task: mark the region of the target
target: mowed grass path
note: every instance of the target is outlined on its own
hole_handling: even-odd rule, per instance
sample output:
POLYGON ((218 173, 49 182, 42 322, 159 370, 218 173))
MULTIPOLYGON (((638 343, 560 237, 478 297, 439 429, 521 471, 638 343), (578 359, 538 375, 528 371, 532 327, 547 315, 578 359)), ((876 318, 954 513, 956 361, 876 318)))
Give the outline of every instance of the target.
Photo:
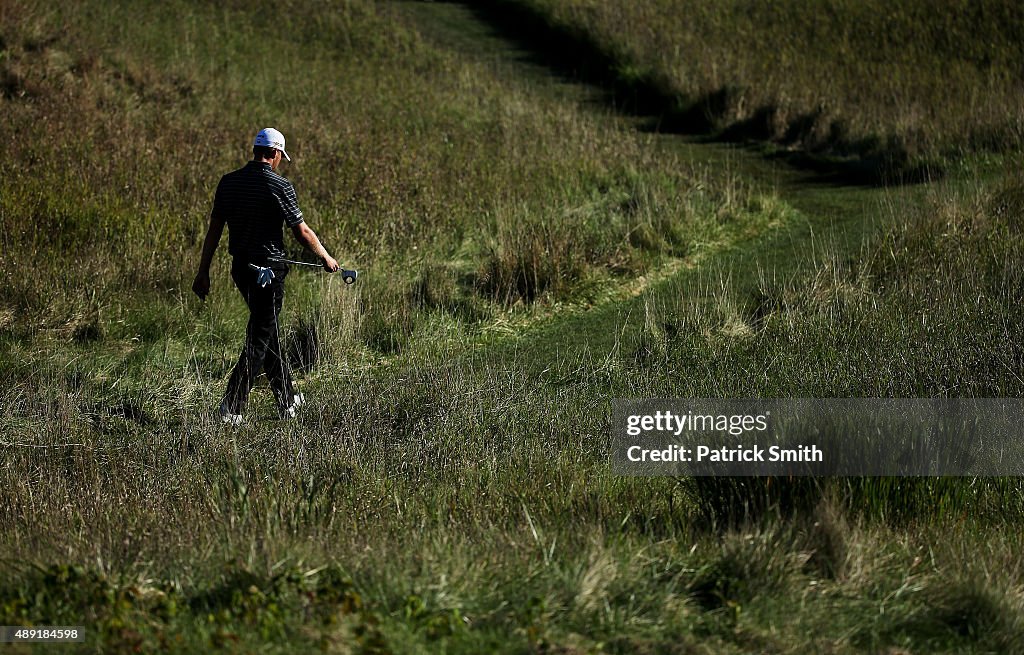
POLYGON ((679 129, 714 132, 727 138, 753 138, 803 152, 819 162, 847 158, 848 172, 918 175, 957 159, 965 152, 1010 152, 1020 147, 1020 35, 1024 20, 1019 4, 1005 0, 984 0, 972 3, 907 0, 888 2, 833 0, 786 0, 767 5, 756 2, 707 3, 700 0, 653 0, 645 3, 584 0, 511 0, 476 5, 502 16, 503 22, 529 25, 528 31, 556 35, 538 44, 611 81, 649 111, 657 112, 679 129))
MULTIPOLYGON (((500 325, 493 332, 511 339, 511 349, 542 370, 573 361, 582 353, 602 356, 632 347, 642 337, 652 307, 668 316, 702 311, 699 305, 724 301, 723 293, 743 302, 756 296, 769 277, 775 284, 796 278, 832 256, 852 256, 910 206, 921 202, 928 192, 927 185, 884 186, 853 183, 829 172, 800 169, 773 158, 756 148, 676 134, 656 134, 651 149, 692 163, 706 174, 708 184, 732 188, 737 197, 753 193, 767 200, 764 213, 774 212, 772 218, 752 226, 748 233, 733 234, 728 240, 699 243, 690 254, 634 281, 623 280, 619 289, 609 288, 598 298, 573 304, 539 322, 535 317, 519 325, 500 325)), ((529 50, 530 40, 543 38, 535 33, 518 41, 485 20, 492 14, 478 11, 470 4, 405 2, 398 4, 426 34, 440 44, 487 62, 507 74, 533 79, 556 95, 602 112, 616 100, 610 93, 547 65, 545 54, 529 50)), ((614 118, 627 128, 648 131, 647 117, 621 114, 614 118)))

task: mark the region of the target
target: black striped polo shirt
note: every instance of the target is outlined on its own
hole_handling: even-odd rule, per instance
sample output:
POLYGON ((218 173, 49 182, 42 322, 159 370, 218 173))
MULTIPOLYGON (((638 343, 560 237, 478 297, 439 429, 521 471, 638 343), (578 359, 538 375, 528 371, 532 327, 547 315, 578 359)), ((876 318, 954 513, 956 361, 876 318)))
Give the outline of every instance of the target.
POLYGON ((294 188, 288 180, 274 172, 269 163, 250 161, 244 167, 223 176, 217 188, 214 202, 213 215, 224 220, 229 227, 229 252, 234 258, 266 266, 268 256, 284 257, 286 253, 283 241, 283 224, 293 227, 303 222, 303 215, 298 206, 294 188))

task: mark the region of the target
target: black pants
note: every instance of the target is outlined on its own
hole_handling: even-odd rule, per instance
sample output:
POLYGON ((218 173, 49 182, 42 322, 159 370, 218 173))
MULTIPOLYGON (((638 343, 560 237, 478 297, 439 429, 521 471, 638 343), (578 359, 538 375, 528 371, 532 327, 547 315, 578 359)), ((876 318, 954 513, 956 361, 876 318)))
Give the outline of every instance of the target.
POLYGON ((257 272, 249 267, 247 262, 236 260, 231 267, 232 278, 248 306, 250 313, 243 350, 229 380, 225 400, 229 411, 236 414, 243 413, 251 389, 261 370, 266 372, 279 409, 284 409, 291 405, 295 391, 289 368, 280 343, 278 318, 282 307, 284 295, 284 279, 288 269, 274 269, 275 278, 267 287, 260 287, 257 281, 257 272))

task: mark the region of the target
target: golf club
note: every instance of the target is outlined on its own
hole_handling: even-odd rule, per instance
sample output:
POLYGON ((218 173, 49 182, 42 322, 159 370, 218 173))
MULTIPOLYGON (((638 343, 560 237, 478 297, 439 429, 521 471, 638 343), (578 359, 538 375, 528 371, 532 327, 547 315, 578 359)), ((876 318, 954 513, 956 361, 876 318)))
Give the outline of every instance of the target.
MULTIPOLYGON (((313 267, 316 268, 322 268, 321 264, 291 260, 278 257, 270 257, 268 261, 313 267)), ((357 270, 341 269, 340 272, 345 283, 350 285, 354 283, 359 275, 357 270)))

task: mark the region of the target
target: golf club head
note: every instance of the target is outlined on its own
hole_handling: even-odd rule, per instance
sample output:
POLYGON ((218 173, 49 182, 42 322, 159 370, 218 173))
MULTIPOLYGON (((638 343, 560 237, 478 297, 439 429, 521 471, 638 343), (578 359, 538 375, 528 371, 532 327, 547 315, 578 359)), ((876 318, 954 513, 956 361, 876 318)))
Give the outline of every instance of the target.
POLYGON ((358 277, 358 273, 356 270, 352 270, 342 269, 340 272, 345 283, 350 285, 354 283, 358 277))

